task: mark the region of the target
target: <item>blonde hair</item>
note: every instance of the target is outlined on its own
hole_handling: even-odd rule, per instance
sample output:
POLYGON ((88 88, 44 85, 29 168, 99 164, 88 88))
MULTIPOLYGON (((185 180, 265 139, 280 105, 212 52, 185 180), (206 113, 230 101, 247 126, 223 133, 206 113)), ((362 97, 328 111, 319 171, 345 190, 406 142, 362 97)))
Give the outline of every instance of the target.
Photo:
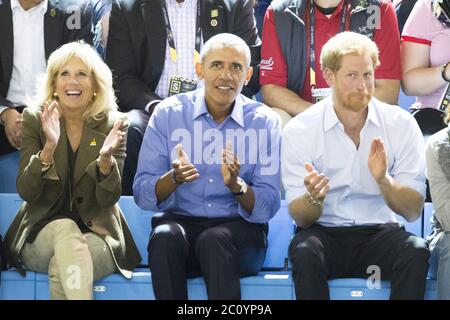
POLYGON ((342 61, 342 57, 346 55, 355 55, 362 56, 368 54, 371 58, 374 69, 380 64, 378 55, 379 51, 376 44, 366 36, 353 32, 342 32, 330 38, 323 47, 320 56, 320 61, 322 70, 328 68, 335 73, 341 68, 342 61))
MULTIPOLYGON (((42 106, 54 99, 54 94, 57 76, 60 71, 68 62, 71 58, 79 58, 87 67, 90 74, 92 75, 96 94, 87 108, 83 115, 83 120, 100 120, 110 111, 117 110, 118 108, 112 84, 112 73, 108 66, 103 61, 93 47, 81 41, 64 44, 49 56, 46 73, 42 81, 40 93, 33 104, 34 108, 42 109, 42 106)), ((63 113, 63 110, 58 110, 63 113)))

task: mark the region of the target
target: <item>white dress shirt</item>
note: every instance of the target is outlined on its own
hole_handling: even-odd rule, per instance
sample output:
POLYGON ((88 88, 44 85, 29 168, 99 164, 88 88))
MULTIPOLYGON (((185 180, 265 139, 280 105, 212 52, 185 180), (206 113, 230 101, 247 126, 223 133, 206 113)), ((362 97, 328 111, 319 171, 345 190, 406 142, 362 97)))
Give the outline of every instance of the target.
POLYGON ((372 140, 377 137, 382 137, 388 156, 388 172, 396 181, 417 191, 425 197, 425 161, 423 136, 415 120, 409 113, 397 106, 388 105, 374 98, 369 102, 367 119, 360 133, 360 144, 358 150, 349 136, 345 133, 343 124, 339 120, 332 105, 332 97, 328 97, 311 107, 288 122, 283 132, 282 151, 282 176, 288 203, 304 195, 306 191, 304 180, 306 173, 304 162, 310 162, 319 173, 324 173, 329 179, 330 189, 325 200, 323 212, 318 222, 325 226, 347 226, 379 224, 397 222, 395 214, 387 205, 368 167, 368 157, 372 140))
POLYGON ((16 105, 26 105, 29 101, 36 93, 37 78, 46 72, 46 64, 44 40, 44 16, 47 10, 49 1, 45 0, 35 7, 27 11, 23 9, 18 0, 11 0, 11 4, 13 23, 14 42, 13 61, 13 69, 8 92, 6 98, 16 105))
POLYGON ((441 167, 439 160, 439 149, 441 145, 447 142, 449 128, 445 128, 428 138, 426 146, 426 152, 427 174, 430 186, 430 191, 433 202, 433 206, 435 210, 434 214, 444 231, 450 232, 450 183, 441 167))
MULTIPOLYGON (((166 41, 166 51, 164 67, 161 76, 160 80, 156 89, 156 94, 162 98, 166 98, 168 95, 170 76, 179 76, 191 79, 199 80, 195 72, 194 60, 195 38, 196 28, 197 6, 198 0, 185 0, 181 4, 174 0, 166 0, 166 4, 170 22, 171 29, 174 36, 175 45, 178 57, 176 61, 171 60, 168 41, 166 41)), ((203 83, 198 83, 197 88, 201 87, 203 83)), ((200 46, 202 48, 203 39, 200 46)))

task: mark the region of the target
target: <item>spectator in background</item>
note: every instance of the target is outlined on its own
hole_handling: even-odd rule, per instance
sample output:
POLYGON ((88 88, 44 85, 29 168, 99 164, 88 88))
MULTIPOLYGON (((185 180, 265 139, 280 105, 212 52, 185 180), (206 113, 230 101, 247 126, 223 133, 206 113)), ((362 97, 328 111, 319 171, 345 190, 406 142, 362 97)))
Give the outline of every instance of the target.
POLYGON ((56 3, 46 0, 2 0, 0 4, 0 66, 0 155, 7 154, 20 148, 22 123, 22 110, 36 93, 35 86, 38 76, 45 73, 47 59, 54 50, 63 44, 79 39, 83 39, 88 43, 92 43, 92 36, 91 29, 92 23, 91 10, 87 0, 76 1, 69 7, 62 8, 63 3, 56 3), (73 18, 73 13, 80 13, 79 25, 73 18))
POLYGON ((90 45, 74 42, 62 46, 49 57, 46 76, 41 95, 35 105, 24 110, 22 146, 17 187, 18 193, 25 201, 8 230, 5 239, 10 265, 17 268, 22 274, 26 270, 48 273, 51 299, 93 299, 93 282, 117 271, 127 278, 131 278, 132 272, 141 259, 125 220, 117 203, 121 194, 121 173, 125 154, 125 142, 128 123, 122 114, 118 113, 112 86, 112 73, 90 45), (79 286, 73 286, 71 280, 75 271, 80 275, 79 286))
POLYGON ((314 103, 329 95, 330 91, 318 63, 322 48, 326 41, 338 32, 350 30, 363 34, 374 40, 379 47, 381 64, 375 75, 375 97, 382 101, 392 104, 397 104, 401 76, 399 35, 394 7, 390 1, 386 0, 377 1, 341 0, 274 0, 266 13, 263 30, 261 55, 260 78, 263 101, 282 116, 283 125, 294 116, 304 111, 314 103))
POLYGON ((391 299, 420 299, 424 297, 429 254, 424 240, 406 231, 396 220, 396 212, 410 222, 420 218, 425 196, 425 166, 423 137, 415 120, 408 112, 396 106, 389 105, 373 98, 375 90, 374 68, 379 64, 377 45, 366 37, 356 33, 344 32, 336 35, 325 44, 321 53, 320 61, 325 78, 332 91, 331 95, 291 120, 283 130, 282 155, 282 174, 289 210, 297 225, 297 229, 289 247, 289 257, 291 261, 297 299, 330 299, 327 280, 336 278, 361 277, 367 278, 371 274, 370 267, 378 267, 380 279, 391 279, 391 299))
POLYGON ((263 36, 262 35, 263 23, 265 13, 271 2, 271 0, 255 0, 254 11, 258 32, 259 37, 263 36))
POLYGON ((242 39, 233 34, 219 34, 209 39, 202 48, 201 62, 195 66, 199 78, 204 80, 204 87, 193 92, 176 95, 166 99, 157 106, 150 119, 139 157, 138 169, 134 183, 134 199, 142 209, 163 212, 152 218, 152 232, 148 247, 153 288, 156 299, 188 299, 186 278, 203 275, 209 299, 241 299, 240 277, 254 275, 261 270, 267 248, 268 220, 274 216, 280 206, 279 167, 280 129, 278 117, 267 107, 240 94, 245 82, 249 81, 252 75, 250 49, 242 39))
POLYGON ((104 60, 106 53, 107 40, 109 29, 109 20, 112 4, 112 0, 90 0, 93 12, 93 19, 94 35, 93 44, 97 51, 104 60))
POLYGON ((402 84, 404 92, 408 95, 417 96, 416 102, 412 107, 413 109, 424 108, 439 108, 443 96, 450 80, 450 7, 450 0, 444 0, 440 1, 434 0, 418 0, 411 13, 405 25, 402 36, 401 49, 403 76, 402 84), (445 12, 443 8, 448 8, 445 12))
POLYGON ((127 113, 130 123, 127 145, 127 156, 124 167, 123 188, 124 194, 131 195, 140 147, 149 118, 157 104, 163 99, 173 94, 192 90, 201 85, 195 73, 195 66, 203 43, 214 35, 225 32, 236 34, 248 44, 252 52, 251 64, 255 71, 252 78, 242 92, 249 97, 259 91, 258 76, 258 66, 260 59, 260 40, 258 36, 253 11, 253 0, 167 0, 163 1, 133 0, 120 0, 113 4, 108 41, 115 44, 107 49, 106 59, 116 78, 116 89, 120 110, 127 113))
POLYGON ((418 0, 397 0, 393 2, 395 7, 398 23, 399 30, 400 36, 403 32, 403 29, 406 22, 413 8, 417 1, 418 0))
MULTIPOLYGON (((427 141, 426 150, 427 173, 434 209, 433 219, 434 223, 433 234, 427 239, 431 250, 430 269, 429 273, 431 278, 437 279, 437 285, 438 299, 450 300, 450 131, 448 127, 431 136, 427 141)), ((450 119, 449 108, 448 106, 445 122, 448 124, 450 119)))

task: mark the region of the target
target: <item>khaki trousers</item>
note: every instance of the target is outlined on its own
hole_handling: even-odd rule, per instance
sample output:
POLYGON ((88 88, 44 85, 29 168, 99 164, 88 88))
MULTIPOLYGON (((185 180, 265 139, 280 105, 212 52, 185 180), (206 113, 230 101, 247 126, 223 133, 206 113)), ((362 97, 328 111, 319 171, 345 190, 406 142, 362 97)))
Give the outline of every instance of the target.
POLYGON ((44 273, 48 273, 51 300, 93 300, 93 282, 113 273, 117 270, 112 254, 105 241, 94 233, 82 233, 76 223, 70 219, 58 219, 47 224, 39 233, 33 243, 25 243, 21 251, 21 259, 28 270, 44 273))

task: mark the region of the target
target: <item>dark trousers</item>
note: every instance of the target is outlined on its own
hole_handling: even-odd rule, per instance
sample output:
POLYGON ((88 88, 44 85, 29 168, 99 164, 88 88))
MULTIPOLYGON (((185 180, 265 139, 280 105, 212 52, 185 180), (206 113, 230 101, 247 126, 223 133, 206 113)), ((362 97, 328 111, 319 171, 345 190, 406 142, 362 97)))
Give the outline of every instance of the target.
POLYGON ((178 215, 165 212, 152 218, 152 232, 148 246, 149 264, 152 275, 153 288, 156 299, 188 299, 187 278, 203 276, 205 281, 209 299, 241 299, 240 282, 240 277, 255 275, 261 270, 265 257, 267 242, 268 225, 251 223, 241 218, 197 218, 178 215))
POLYGON ((127 155, 124 162, 122 181, 122 195, 133 195, 133 183, 137 168, 138 159, 141 146, 150 115, 146 111, 137 109, 127 112, 126 114, 130 123, 127 136, 127 147, 126 151, 127 155))
POLYGON ((407 232, 401 227, 396 224, 387 224, 375 226, 341 227, 326 227, 316 224, 306 229, 298 229, 289 246, 289 257, 293 266, 293 275, 297 299, 330 299, 327 280, 337 278, 348 278, 352 277, 367 278, 373 273, 367 270, 369 266, 374 265, 380 268, 382 280, 391 280, 391 299, 423 299, 425 291, 429 254, 425 241, 407 232))

